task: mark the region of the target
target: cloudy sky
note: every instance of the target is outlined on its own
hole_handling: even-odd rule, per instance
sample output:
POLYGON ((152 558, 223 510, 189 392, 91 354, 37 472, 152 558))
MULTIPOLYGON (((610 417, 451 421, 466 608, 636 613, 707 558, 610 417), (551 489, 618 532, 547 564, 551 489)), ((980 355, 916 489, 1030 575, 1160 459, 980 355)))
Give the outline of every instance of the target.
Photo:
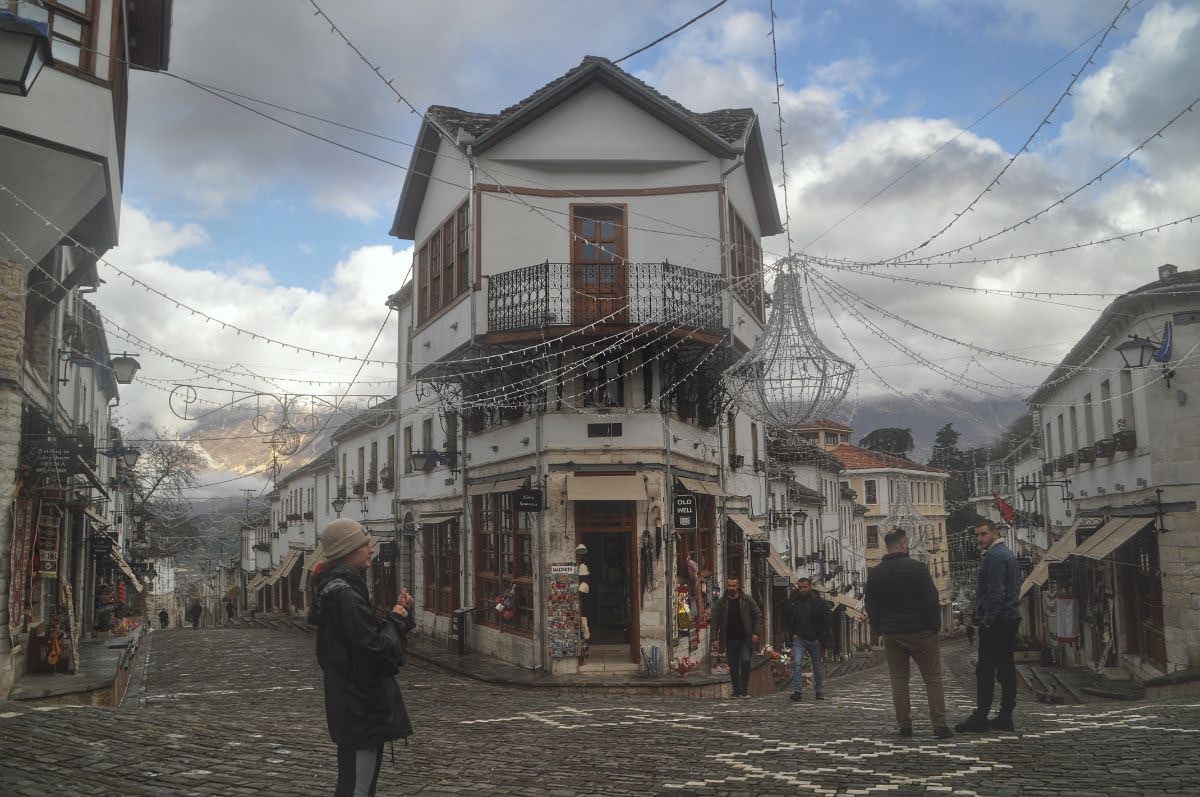
MULTIPOLYGON (((778 7, 793 241, 815 255, 863 260, 893 257, 922 243, 983 189, 1045 116, 1121 5, 1107 0, 932 0, 781 2, 778 7), (1059 63, 968 132, 964 128, 1061 58, 1059 63), (940 147, 938 153, 833 229, 829 228, 940 147)), ((386 235, 405 172, 310 139, 169 77, 138 73, 133 79, 121 243, 109 259, 175 297, 236 325, 325 351, 363 354, 386 314, 382 301, 400 285, 411 262, 410 243, 386 235)), ((527 0, 404 2, 341 0, 323 6, 404 95, 420 108, 436 103, 495 112, 594 54, 619 58, 711 4, 709 0, 612 1, 585 13, 574 3, 527 0)), ((1200 7, 1195 3, 1142 0, 1133 7, 1031 146, 973 212, 922 252, 954 248, 1018 221, 1092 178, 1200 95, 1200 7)), ((193 80, 342 122, 379 136, 356 133, 257 105, 259 109, 395 163, 407 164, 418 121, 301 0, 259 0, 235 5, 227 0, 190 0, 175 7, 171 71, 193 80)), ((1034 251, 1118 234, 1200 212, 1200 108, 1098 184, 1040 221, 973 251, 974 256, 1034 251)), ((693 110, 753 105, 773 128, 774 96, 766 0, 734 0, 685 32, 622 65, 693 110)), ((1051 362, 1062 355, 1094 319, 1105 299, 1060 299, 1072 307, 957 292, 823 269, 823 276, 917 324, 985 347, 1051 362)), ((234 335, 102 271, 109 284, 95 297, 105 315, 143 339, 205 369, 252 370, 296 391, 332 393, 340 388, 284 380, 345 380, 357 364, 296 355, 234 335)), ((1124 243, 1024 261, 885 272, 970 286, 1033 291, 1120 291, 1150 281, 1161 262, 1196 268, 1200 226, 1192 224, 1124 243)), ((844 334, 892 388, 973 392, 907 358, 833 302, 828 283, 813 299, 818 330, 834 350, 855 361, 844 334), (827 316, 822 297, 839 318, 840 330, 827 316)), ((997 386, 976 392, 1023 396, 1048 370, 978 354, 871 313, 880 327, 948 370, 997 386)), ((165 393, 146 384, 124 389, 123 413, 131 423, 174 424, 165 393)), ((160 357, 146 355, 144 375, 164 386, 196 372, 160 357)), ((888 390, 860 362, 855 396, 875 396, 888 390)), ((394 330, 387 331, 374 353, 395 357, 394 330)), ((378 366, 363 369, 363 380, 384 380, 390 371, 378 366)), ((770 253, 787 251, 781 236, 764 245, 770 253)))

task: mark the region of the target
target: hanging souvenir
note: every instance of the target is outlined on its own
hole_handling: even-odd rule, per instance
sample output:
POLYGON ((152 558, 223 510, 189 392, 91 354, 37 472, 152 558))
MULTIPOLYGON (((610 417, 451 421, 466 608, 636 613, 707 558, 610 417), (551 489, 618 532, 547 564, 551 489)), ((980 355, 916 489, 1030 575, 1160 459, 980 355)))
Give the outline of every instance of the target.
POLYGON ((689 631, 692 627, 692 614, 686 600, 681 598, 677 604, 677 626, 680 631, 689 631))

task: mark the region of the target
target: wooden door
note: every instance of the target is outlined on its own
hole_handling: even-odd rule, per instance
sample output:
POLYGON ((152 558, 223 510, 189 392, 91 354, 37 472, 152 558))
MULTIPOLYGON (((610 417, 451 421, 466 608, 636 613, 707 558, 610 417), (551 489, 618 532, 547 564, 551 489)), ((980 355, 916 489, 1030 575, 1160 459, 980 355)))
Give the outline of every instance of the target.
POLYGON ((1163 593, 1159 563, 1157 540, 1152 533, 1144 531, 1139 535, 1140 548, 1138 557, 1141 586, 1141 620, 1144 644, 1144 656, 1154 666, 1165 672, 1166 668, 1166 651, 1164 625, 1163 593))
POLYGON ((628 305, 626 257, 627 253, 624 208, 611 206, 577 206, 572 209, 574 235, 572 241, 572 324, 577 325, 596 323, 625 323, 628 319, 628 305))
POLYGON ((628 619, 625 637, 630 649, 630 661, 637 664, 640 660, 640 581, 638 569, 636 522, 636 501, 577 501, 575 507, 576 542, 585 544, 588 548, 587 564, 592 574, 589 585, 597 592, 585 603, 585 607, 597 612, 601 598, 600 581, 606 581, 603 591, 610 600, 615 592, 622 592, 628 619), (615 591, 611 579, 622 572, 621 589, 615 591))

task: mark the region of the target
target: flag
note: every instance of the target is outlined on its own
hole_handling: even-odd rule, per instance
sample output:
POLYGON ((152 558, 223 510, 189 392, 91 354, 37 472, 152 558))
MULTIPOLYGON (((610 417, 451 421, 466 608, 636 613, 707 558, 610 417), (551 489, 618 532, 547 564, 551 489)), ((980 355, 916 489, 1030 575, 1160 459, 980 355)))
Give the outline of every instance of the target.
POLYGON ((1004 522, 1011 525, 1015 518, 1015 509, 1009 503, 994 492, 993 495, 995 507, 999 512, 1004 522))

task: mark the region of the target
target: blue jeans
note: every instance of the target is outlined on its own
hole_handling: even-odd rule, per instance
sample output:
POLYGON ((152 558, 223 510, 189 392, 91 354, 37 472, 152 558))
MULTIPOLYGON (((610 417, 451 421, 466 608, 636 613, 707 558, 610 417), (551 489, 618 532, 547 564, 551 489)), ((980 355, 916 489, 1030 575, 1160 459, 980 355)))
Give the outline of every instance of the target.
POLYGON ((793 652, 794 684, 794 692, 799 693, 803 691, 803 669, 806 652, 811 658, 813 665, 814 691, 816 695, 823 695, 824 683, 824 672, 820 642, 816 640, 803 640, 797 636, 793 636, 792 648, 793 652))

